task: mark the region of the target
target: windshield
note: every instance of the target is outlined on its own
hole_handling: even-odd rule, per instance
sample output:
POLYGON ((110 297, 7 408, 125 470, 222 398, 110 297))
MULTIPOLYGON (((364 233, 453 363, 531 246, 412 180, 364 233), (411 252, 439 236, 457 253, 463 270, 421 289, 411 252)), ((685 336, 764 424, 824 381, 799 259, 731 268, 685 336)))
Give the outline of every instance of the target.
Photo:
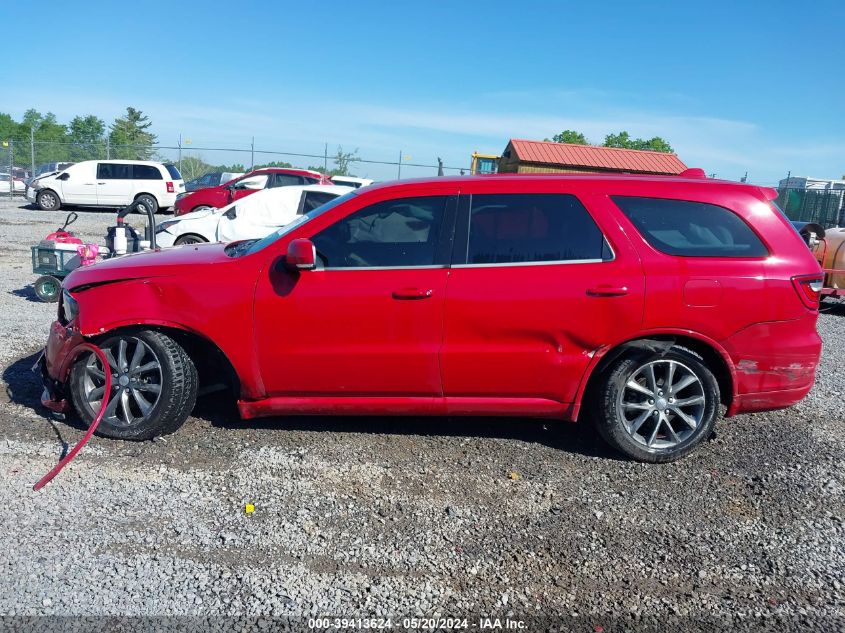
POLYGON ((289 233, 295 228, 300 226, 308 222, 352 198, 357 194, 357 190, 352 191, 334 199, 302 215, 296 217, 293 221, 267 236, 252 243, 245 254, 251 254, 260 251, 280 238, 289 233))

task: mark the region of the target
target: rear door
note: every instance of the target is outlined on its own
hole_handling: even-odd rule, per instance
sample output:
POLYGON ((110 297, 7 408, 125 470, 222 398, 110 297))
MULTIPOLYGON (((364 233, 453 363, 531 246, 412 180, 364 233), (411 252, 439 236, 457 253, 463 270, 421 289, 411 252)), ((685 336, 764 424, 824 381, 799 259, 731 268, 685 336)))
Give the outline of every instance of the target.
POLYGON ((125 163, 97 162, 96 185, 97 204, 105 206, 123 206, 132 202, 134 186, 132 172, 133 165, 125 163))
POLYGON ((593 217, 587 209, 589 199, 550 183, 535 193, 461 195, 455 241, 456 246, 447 291, 444 340, 441 356, 444 394, 449 400, 449 411, 478 408, 478 399, 521 399, 529 412, 546 403, 553 410, 562 403, 571 403, 593 353, 602 346, 634 335, 640 328, 643 306, 644 280, 640 262, 631 244, 618 227, 593 217))

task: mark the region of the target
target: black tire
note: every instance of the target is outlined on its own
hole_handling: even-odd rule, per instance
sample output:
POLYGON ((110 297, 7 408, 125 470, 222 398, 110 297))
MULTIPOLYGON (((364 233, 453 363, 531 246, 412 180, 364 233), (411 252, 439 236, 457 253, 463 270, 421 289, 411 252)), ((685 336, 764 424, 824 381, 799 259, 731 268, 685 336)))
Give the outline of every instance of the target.
MULTIPOLYGON (((674 346, 665 354, 637 351, 624 355, 609 366, 603 375, 595 397, 595 423, 598 431, 605 441, 618 451, 635 460, 650 463, 667 463, 683 457, 711 435, 719 413, 720 397, 718 382, 701 357, 683 347, 674 346), (679 389, 677 394, 665 389, 668 366, 673 361, 678 376, 694 375, 698 382, 679 389), (655 392, 661 395, 656 400, 627 386, 648 374, 649 365, 655 373, 655 392), (685 417, 694 421, 700 416, 694 428, 675 412, 678 407, 668 403, 692 401, 703 398, 700 404, 683 405, 685 417)), ((675 382, 673 373, 673 385, 681 385, 685 378, 675 382)), ((643 387, 649 387, 647 379, 643 387)))
POLYGON ((50 275, 45 275, 38 278, 33 284, 35 293, 39 300, 43 302, 53 303, 58 301, 61 291, 61 281, 57 278, 50 275))
POLYGON ((135 210, 139 213, 146 214, 146 212, 142 206, 151 209, 153 214, 158 213, 158 202, 151 194, 141 194, 135 198, 134 202, 139 203, 135 210))
MULTIPOLYGON (((195 365, 181 346, 171 338, 159 332, 148 330, 129 330, 109 335, 97 343, 104 351, 108 349, 118 365, 120 341, 125 340, 128 350, 139 341, 146 345, 145 353, 149 352, 160 365, 160 390, 155 401, 146 413, 139 409, 130 383, 125 389, 119 386, 114 374, 129 375, 113 368, 113 390, 109 402, 118 401, 110 417, 104 417, 97 429, 97 434, 116 439, 141 441, 172 433, 180 428, 191 412, 195 404, 198 390, 198 377, 195 365), (126 400, 120 403, 121 389, 126 392, 126 400), (125 423, 124 418, 132 417, 136 411, 141 414, 125 423), (128 404, 135 411, 127 413, 124 407, 128 404)), ((92 354, 84 353, 75 362, 70 375, 70 386, 71 398, 76 410, 85 424, 90 426, 99 410, 101 400, 92 402, 86 394, 93 383, 89 371, 89 365, 102 369, 92 354)))
POLYGON ((36 204, 41 210, 50 211, 58 211, 61 207, 61 201, 58 195, 53 190, 45 189, 38 193, 36 197, 36 204))
POLYGON ((195 234, 187 234, 180 236, 176 241, 175 239, 174 245, 179 245, 196 244, 207 243, 207 240, 200 236, 195 234))

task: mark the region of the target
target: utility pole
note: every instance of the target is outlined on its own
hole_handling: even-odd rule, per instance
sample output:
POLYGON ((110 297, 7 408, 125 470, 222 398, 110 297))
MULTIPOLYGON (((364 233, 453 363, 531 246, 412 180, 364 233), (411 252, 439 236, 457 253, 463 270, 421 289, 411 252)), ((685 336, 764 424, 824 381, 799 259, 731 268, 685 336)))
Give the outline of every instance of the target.
POLYGON ((327 162, 328 160, 328 145, 329 144, 325 143, 324 150, 324 172, 327 176, 328 174, 327 162))
POLYGON ((398 172, 397 179, 401 179, 401 168, 403 151, 401 149, 399 153, 398 164, 398 172))
POLYGON ((182 135, 180 132, 179 136, 178 145, 178 168, 181 174, 182 168, 182 135))
POLYGON ((251 146, 251 165, 250 170, 251 172, 254 168, 254 136, 252 137, 251 146))
POLYGON ((9 162, 9 198, 13 200, 14 192, 13 161, 14 139, 10 139, 9 144, 8 158, 9 162))
POLYGON ((106 135, 106 159, 110 161, 110 137, 106 135))
POLYGON ((35 160, 35 156, 34 133, 34 129, 31 125, 30 129, 31 135, 30 133, 31 157, 31 177, 35 177, 35 167, 36 169, 35 160))

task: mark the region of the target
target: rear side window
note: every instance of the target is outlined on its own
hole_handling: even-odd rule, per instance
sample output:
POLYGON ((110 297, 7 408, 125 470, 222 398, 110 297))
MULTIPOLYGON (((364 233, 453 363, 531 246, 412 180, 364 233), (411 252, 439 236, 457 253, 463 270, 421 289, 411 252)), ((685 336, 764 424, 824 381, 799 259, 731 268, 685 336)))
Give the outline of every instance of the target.
POLYGON ((303 184, 303 179, 300 177, 295 175, 275 173, 273 181, 271 185, 272 188, 286 186, 297 186, 303 184))
POLYGON ((171 164, 166 164, 165 167, 169 174, 173 180, 182 180, 182 176, 176 166, 171 164))
POLYGON ((666 199, 613 196, 613 200, 631 221, 646 240, 658 250, 669 255, 695 257, 764 257, 768 255, 768 250, 751 228, 735 213, 723 207, 705 203, 666 199))
POLYGON ((473 195, 471 202, 467 264, 497 264, 609 259, 609 253, 600 230, 582 204, 574 196, 566 194, 501 194, 497 195, 473 195))
POLYGON ((334 193, 311 191, 307 191, 304 195, 301 208, 298 213, 302 214, 307 213, 333 199, 338 196, 334 193))
POLYGON ((162 176, 160 172, 156 167, 148 165, 134 165, 132 170, 133 174, 133 179, 140 180, 163 180, 162 176))
POLYGON ((104 180, 127 180, 131 179, 131 165, 119 163, 98 163, 97 172, 97 178, 104 180))

